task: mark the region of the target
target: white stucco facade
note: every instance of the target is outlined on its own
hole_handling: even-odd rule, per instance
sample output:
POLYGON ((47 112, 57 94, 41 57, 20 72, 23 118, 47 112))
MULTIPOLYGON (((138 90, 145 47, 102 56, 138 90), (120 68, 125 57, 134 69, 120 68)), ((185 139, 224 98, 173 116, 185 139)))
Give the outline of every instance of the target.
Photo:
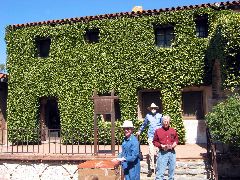
POLYGON ((186 143, 188 144, 205 143, 207 142, 206 137, 206 127, 205 120, 183 120, 184 125, 186 132, 186 143))

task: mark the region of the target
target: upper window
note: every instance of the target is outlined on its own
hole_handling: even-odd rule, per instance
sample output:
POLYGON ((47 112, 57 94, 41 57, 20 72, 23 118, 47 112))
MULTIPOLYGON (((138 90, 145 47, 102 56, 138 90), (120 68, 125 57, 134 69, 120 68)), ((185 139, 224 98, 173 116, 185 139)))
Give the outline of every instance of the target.
POLYGON ((226 66, 226 70, 227 70, 229 74, 236 76, 234 77, 239 77, 240 75, 240 53, 238 53, 233 57, 234 56, 229 56, 225 59, 227 60, 226 66))
POLYGON ((199 119, 203 119, 204 118, 203 103, 203 95, 202 91, 191 91, 189 92, 183 92, 182 95, 182 110, 183 116, 187 118, 187 117, 199 119))
POLYGON ((37 52, 38 50, 37 55, 39 57, 44 57, 42 58, 47 57, 49 56, 50 49, 51 39, 49 38, 41 38, 43 39, 38 39, 36 40, 37 52))
POLYGON ((99 29, 90 29, 86 30, 85 38, 86 42, 91 43, 98 43, 99 41, 99 29))
POLYGON ((206 38, 208 35, 208 16, 206 15, 198 15, 198 17, 197 15, 195 19, 196 29, 196 33, 197 37, 202 38, 206 38))
POLYGON ((162 47, 170 47, 174 38, 174 27, 171 25, 167 25, 163 26, 155 26, 155 30, 154 28, 155 34, 155 41, 157 46, 162 47))

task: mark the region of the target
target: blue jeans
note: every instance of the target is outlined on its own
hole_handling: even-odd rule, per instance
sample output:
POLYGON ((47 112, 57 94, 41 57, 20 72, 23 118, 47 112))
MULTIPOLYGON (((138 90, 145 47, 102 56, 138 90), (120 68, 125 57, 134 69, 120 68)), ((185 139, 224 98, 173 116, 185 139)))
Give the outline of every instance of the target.
POLYGON ((169 180, 173 180, 174 178, 174 173, 176 165, 176 155, 175 150, 167 151, 161 151, 163 150, 159 151, 157 159, 156 176, 155 180, 163 180, 164 178, 164 174, 167 167, 168 166, 169 166, 169 170, 168 172, 169 176, 169 180))

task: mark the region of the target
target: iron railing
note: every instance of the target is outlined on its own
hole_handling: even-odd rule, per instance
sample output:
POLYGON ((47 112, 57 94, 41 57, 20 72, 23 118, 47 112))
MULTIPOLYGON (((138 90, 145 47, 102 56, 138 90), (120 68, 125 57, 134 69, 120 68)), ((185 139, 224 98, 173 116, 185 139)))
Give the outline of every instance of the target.
POLYGON ((207 141, 207 153, 210 165, 211 171, 211 175, 210 179, 213 179, 218 180, 218 176, 217 159, 216 146, 215 142, 214 144, 209 130, 207 127, 206 131, 207 141))
MULTIPOLYGON (((74 129, 67 134, 60 129, 45 129, 42 134, 43 130, 40 131, 39 129, 31 130, 31 133, 39 135, 39 140, 33 142, 29 137, 25 134, 23 139, 19 138, 16 140, 15 136, 9 134, 10 130, 4 129, 0 129, 0 153, 9 153, 13 154, 18 153, 23 153, 46 154, 75 154, 92 155, 96 154, 94 151, 94 131, 92 128, 91 132, 86 133, 75 130, 74 129), (41 135, 44 134, 44 138, 42 138, 41 135), (67 135, 67 140, 65 139, 67 135), (75 136, 79 136, 79 138, 75 136)), ((98 154, 109 154, 111 151, 111 142, 109 145, 109 132, 111 132, 111 129, 104 128, 106 129, 97 129, 98 135, 97 148, 98 154)), ((115 129, 115 151, 117 155, 120 151, 120 147, 122 138, 120 137, 122 133, 122 129, 115 129)), ((28 133, 22 129, 14 129, 14 134, 19 134, 21 138, 21 133, 28 133)))

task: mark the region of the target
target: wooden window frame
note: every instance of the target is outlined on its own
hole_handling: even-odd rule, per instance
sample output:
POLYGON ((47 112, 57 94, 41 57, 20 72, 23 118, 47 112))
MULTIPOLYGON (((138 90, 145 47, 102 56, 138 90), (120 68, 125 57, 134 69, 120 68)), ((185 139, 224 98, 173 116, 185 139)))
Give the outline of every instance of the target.
POLYGON ((175 38, 174 31, 174 25, 170 24, 166 25, 154 25, 155 42, 156 46, 166 48, 172 47, 171 46, 175 38), (159 40, 162 38, 164 40, 159 40))
MULTIPOLYGON (((187 87, 183 88, 181 92, 182 92, 182 94, 186 92, 192 92, 201 91, 202 93, 202 106, 203 116, 204 116, 209 112, 211 108, 211 104, 208 104, 211 102, 208 100, 212 99, 212 87, 210 86, 202 86, 196 87, 192 86, 194 87, 187 87)), ((185 116, 183 113, 183 109, 182 110, 182 116, 183 120, 204 120, 204 117, 200 119, 198 119, 195 115, 191 116, 185 116)), ((182 106, 181 104, 181 108, 183 108, 183 101, 181 99, 182 106)))
POLYGON ((208 21, 208 15, 206 14, 202 15, 198 15, 195 17, 196 31, 196 36, 199 38, 207 38, 208 36, 208 28, 209 30, 208 21))

